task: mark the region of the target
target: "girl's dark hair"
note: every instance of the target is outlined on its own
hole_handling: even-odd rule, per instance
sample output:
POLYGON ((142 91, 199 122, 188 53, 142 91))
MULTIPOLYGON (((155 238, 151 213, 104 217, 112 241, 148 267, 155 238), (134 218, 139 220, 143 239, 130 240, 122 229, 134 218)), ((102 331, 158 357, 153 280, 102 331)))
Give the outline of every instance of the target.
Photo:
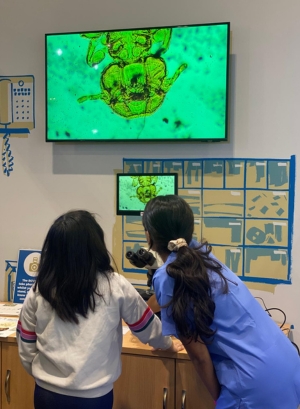
POLYGON ((109 282, 109 274, 114 271, 111 265, 110 255, 106 247, 104 239, 104 232, 91 213, 81 210, 68 212, 57 219, 50 228, 43 245, 37 279, 33 289, 38 290, 44 299, 48 301, 59 317, 64 321, 78 323, 78 314, 86 318, 89 310, 95 311, 96 297, 103 298, 98 289, 98 278, 101 273, 109 282))
MULTIPOLYGON (((217 261, 210 257, 211 247, 205 242, 194 248, 186 246, 179 248, 176 259, 166 267, 167 274, 174 279, 174 286, 173 297, 170 303, 162 307, 171 308, 172 316, 176 325, 178 333, 185 338, 196 341, 200 339, 207 342, 213 337, 215 331, 210 328, 214 318, 215 304, 211 297, 211 289, 208 270, 212 270, 220 276, 224 286, 224 293, 228 292, 228 284, 221 271, 222 267, 217 261), (191 310, 194 314, 191 320, 191 310)), ((143 223, 145 230, 149 232, 150 246, 161 255, 170 253, 167 247, 170 240, 184 238, 188 244, 191 242, 194 230, 194 216, 191 208, 183 199, 175 195, 168 195, 164 196, 158 196, 147 203, 143 216, 143 223)))

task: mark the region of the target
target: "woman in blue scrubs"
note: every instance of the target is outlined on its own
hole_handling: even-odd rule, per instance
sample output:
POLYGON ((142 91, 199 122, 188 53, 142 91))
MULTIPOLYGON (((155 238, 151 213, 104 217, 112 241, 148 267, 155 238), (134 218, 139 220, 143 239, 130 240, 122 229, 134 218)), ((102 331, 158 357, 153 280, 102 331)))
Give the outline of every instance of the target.
POLYGON ((180 196, 168 195, 155 197, 147 203, 143 216, 143 223, 150 248, 158 252, 164 263, 156 272, 153 279, 153 284, 157 300, 161 308, 161 318, 164 335, 174 335, 182 341, 199 375, 216 402, 216 409, 297 409, 300 402, 300 360, 296 349, 276 324, 262 308, 243 283, 233 272, 214 257, 208 244, 200 244, 192 239, 194 228, 194 217, 190 207, 180 196))

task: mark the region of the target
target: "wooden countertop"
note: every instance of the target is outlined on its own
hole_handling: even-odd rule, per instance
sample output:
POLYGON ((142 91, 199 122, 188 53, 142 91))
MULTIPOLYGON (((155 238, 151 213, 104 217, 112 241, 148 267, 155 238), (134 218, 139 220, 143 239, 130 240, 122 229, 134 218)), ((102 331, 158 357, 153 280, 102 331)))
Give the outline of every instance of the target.
MULTIPOLYGON (((189 357, 186 351, 184 350, 177 353, 172 353, 164 351, 152 351, 150 346, 142 343, 129 331, 123 336, 123 342, 122 353, 137 355, 157 356, 164 357, 172 357, 178 359, 189 360, 189 357)), ((285 324, 281 329, 286 336, 288 336, 291 329, 291 325, 285 324)))
MULTIPOLYGON (((151 347, 140 342, 130 331, 123 335, 122 353, 126 354, 150 356, 157 357, 164 357, 180 359, 185 360, 189 360, 189 357, 186 351, 184 350, 177 353, 173 353, 165 351, 160 350, 152 351, 151 347)), ((16 335, 12 335, 8 337, 0 337, 0 342, 12 343, 16 343, 16 335)), ((292 325, 286 324, 281 328, 285 335, 289 336, 290 331, 292 325)))
MULTIPOLYGON (((160 350, 153 351, 149 345, 146 345, 139 341, 138 338, 133 335, 130 330, 125 334, 123 336, 122 353, 128 354, 152 356, 173 358, 184 359, 189 360, 188 353, 184 350, 178 353, 174 353, 160 350)), ((16 335, 12 335, 8 337, 0 337, 0 342, 11 343, 16 343, 16 335)))

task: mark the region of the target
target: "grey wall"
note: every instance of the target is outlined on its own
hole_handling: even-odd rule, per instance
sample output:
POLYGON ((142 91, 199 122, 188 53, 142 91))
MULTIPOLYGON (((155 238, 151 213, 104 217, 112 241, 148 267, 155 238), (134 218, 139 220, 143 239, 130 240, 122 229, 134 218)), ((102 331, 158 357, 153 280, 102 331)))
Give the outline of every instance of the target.
MULTIPOLYGON (((108 245, 112 249, 112 227, 115 221, 114 206, 115 189, 113 171, 122 167, 122 157, 253 157, 287 158, 291 155, 300 153, 299 135, 300 55, 299 49, 300 27, 299 23, 300 3, 295 0, 284 2, 276 0, 209 0, 154 0, 150 2, 133 0, 86 1, 72 0, 2 0, 0 7, 0 75, 33 74, 36 82, 36 126, 27 139, 11 138, 11 144, 15 160, 15 170, 9 178, 0 173, 0 193, 1 201, 0 224, 0 265, 4 275, 4 259, 16 259, 19 248, 40 248, 46 232, 53 219, 63 212, 73 208, 85 208, 100 214, 108 245), (90 144, 45 144, 44 33, 59 32, 216 22, 231 21, 232 38, 230 101, 230 142, 225 144, 174 145, 90 144)), ((300 300, 299 293, 300 275, 298 268, 300 261, 299 247, 300 243, 298 214, 300 202, 299 191, 296 187, 295 222, 292 286, 277 286, 274 294, 257 291, 253 293, 264 297, 268 305, 284 308, 288 320, 295 325, 295 338, 300 342, 300 300)), ((0 298, 4 291, 4 280, 0 281, 0 298)))

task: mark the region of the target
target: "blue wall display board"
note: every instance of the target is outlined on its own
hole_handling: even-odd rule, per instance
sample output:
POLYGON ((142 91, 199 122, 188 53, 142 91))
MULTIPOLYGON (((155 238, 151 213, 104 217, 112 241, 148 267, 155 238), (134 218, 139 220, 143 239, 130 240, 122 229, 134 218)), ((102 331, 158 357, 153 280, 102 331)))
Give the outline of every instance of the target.
POLYGON ((18 260, 16 280, 14 295, 13 301, 16 303, 23 303, 28 292, 34 283, 35 283, 39 265, 41 251, 37 250, 20 250, 18 260))
MULTIPOLYGON (((261 285, 291 284, 291 258, 294 214, 295 176, 295 155, 287 159, 265 158, 209 158, 179 159, 137 159, 127 158, 123 160, 123 173, 178 173, 178 194, 186 200, 193 210, 195 222, 194 238, 207 241, 212 245, 214 254, 244 281, 261 285)), ((131 265, 124 255, 129 250, 136 251, 139 247, 147 246, 141 216, 122 216, 122 238, 123 244, 122 267, 125 276, 135 285, 146 285, 146 270, 137 268, 131 265)))

